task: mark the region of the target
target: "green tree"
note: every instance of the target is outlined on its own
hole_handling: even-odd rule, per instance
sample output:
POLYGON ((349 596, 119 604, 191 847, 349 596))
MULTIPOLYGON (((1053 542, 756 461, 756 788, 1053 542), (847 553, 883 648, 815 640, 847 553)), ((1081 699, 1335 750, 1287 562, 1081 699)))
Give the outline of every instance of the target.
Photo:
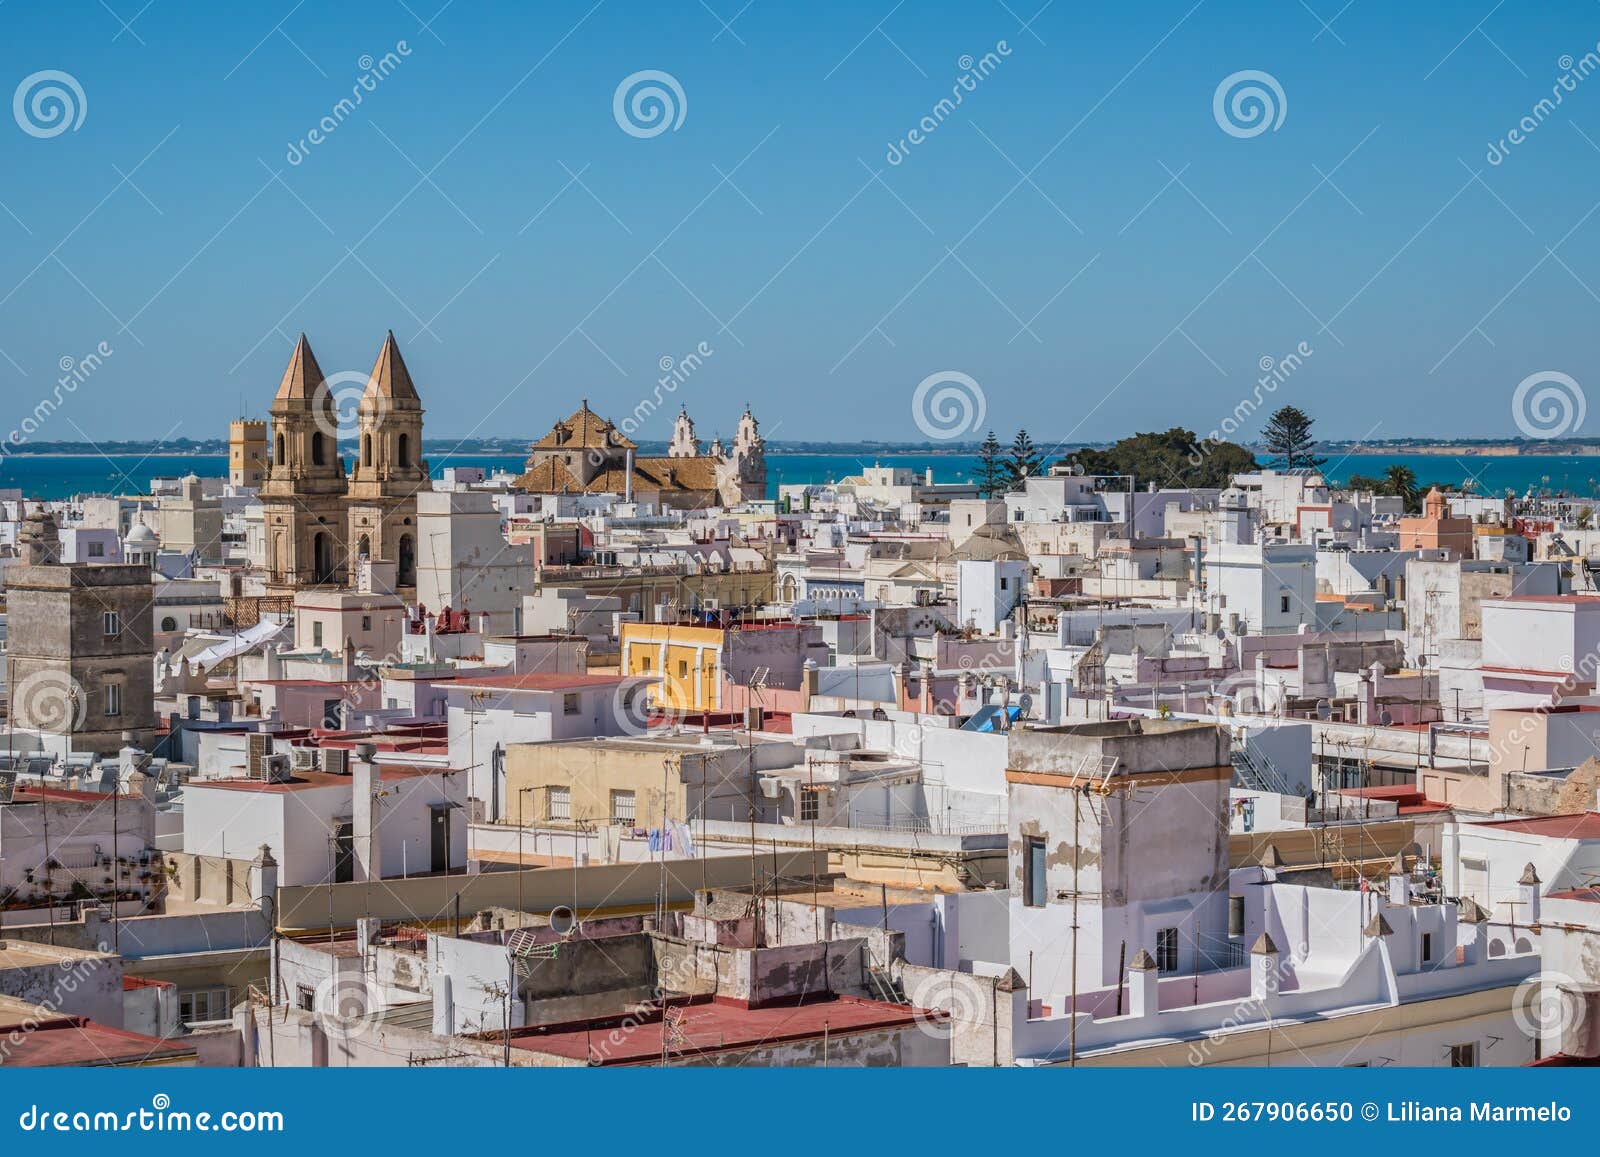
POLYGON ((1002 445, 991 428, 979 449, 975 479, 982 497, 989 498, 1003 492, 1008 482, 1008 466, 1002 445))
POLYGON ((1194 432, 1180 427, 1174 427, 1164 432, 1141 432, 1122 439, 1107 449, 1084 448, 1073 452, 1065 461, 1087 474, 1132 475, 1139 483, 1154 482, 1160 487, 1226 489, 1235 474, 1249 472, 1259 468, 1255 457, 1245 448, 1229 442, 1200 440, 1194 432))
POLYGON ((1273 466, 1288 471, 1318 469, 1328 460, 1315 454, 1316 441, 1312 435, 1312 420, 1305 412, 1294 406, 1284 406, 1272 414, 1263 432, 1263 446, 1269 453, 1273 466))
POLYGON ((1023 428, 1016 433, 1005 464, 1006 473, 1005 482, 1005 490, 1016 490, 1022 487, 1024 478, 1039 474, 1043 465, 1043 457, 1034 444, 1027 430, 1023 428))
POLYGON ((1383 476, 1389 493, 1402 498, 1405 510, 1409 512, 1418 508, 1420 493, 1415 472, 1410 467, 1397 463, 1386 467, 1383 476))

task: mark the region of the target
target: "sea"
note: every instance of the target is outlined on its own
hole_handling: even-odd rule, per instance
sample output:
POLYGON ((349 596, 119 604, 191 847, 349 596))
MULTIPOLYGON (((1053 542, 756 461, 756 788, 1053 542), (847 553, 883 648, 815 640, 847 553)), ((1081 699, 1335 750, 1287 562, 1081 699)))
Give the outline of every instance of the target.
MULTIPOLYGON (((1407 465, 1423 487, 1460 488, 1467 483, 1482 494, 1561 493, 1585 497, 1600 496, 1600 456, 1502 456, 1435 454, 1365 454, 1331 455, 1323 472, 1337 485, 1354 475, 1378 476, 1390 465, 1407 465)), ((226 454, 109 455, 86 453, 50 455, 0 455, 0 489, 20 489, 26 498, 59 499, 82 495, 149 493, 151 480, 195 474, 202 477, 225 477, 228 471, 226 454)), ((822 484, 845 478, 873 465, 904 467, 921 473, 931 468, 937 482, 971 481, 979 464, 976 455, 924 453, 785 453, 768 451, 768 496, 775 496, 781 484, 822 484)), ((481 467, 489 471, 521 472, 524 459, 520 454, 429 454, 429 464, 436 478, 448 467, 481 467)))

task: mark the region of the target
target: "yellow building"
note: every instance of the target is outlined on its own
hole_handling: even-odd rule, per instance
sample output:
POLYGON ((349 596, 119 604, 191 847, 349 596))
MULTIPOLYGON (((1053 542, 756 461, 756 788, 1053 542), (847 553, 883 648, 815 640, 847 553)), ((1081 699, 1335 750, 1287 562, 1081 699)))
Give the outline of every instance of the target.
POLYGON ((656 705, 676 712, 715 711, 722 707, 722 655, 726 632, 722 628, 660 623, 624 623, 620 638, 619 674, 651 676, 661 679, 652 692, 652 700, 656 705))

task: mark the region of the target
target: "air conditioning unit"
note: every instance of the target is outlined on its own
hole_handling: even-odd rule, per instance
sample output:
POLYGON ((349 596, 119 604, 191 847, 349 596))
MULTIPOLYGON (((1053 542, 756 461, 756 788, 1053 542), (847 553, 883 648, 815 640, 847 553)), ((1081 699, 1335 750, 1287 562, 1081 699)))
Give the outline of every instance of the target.
POLYGON ((290 759, 287 755, 274 754, 267 757, 263 762, 264 772, 263 778, 270 783, 281 783, 288 782, 293 778, 290 759))
POLYGON ((319 766, 319 754, 316 748, 293 748, 292 753, 292 765, 295 771, 314 770, 319 766))
POLYGON ((322 769, 325 773, 335 775, 349 775, 349 750, 342 748, 323 748, 321 752, 322 760, 322 769))

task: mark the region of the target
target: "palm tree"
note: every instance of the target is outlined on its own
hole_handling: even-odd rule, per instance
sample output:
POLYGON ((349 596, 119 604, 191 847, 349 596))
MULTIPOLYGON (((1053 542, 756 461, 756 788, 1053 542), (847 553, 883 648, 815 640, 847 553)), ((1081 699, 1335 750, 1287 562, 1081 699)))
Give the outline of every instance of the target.
POLYGON ((1389 492, 1402 498, 1404 508, 1409 512, 1415 508, 1418 496, 1417 478, 1413 470, 1405 465, 1396 463, 1389 466, 1384 470, 1382 477, 1389 492))

